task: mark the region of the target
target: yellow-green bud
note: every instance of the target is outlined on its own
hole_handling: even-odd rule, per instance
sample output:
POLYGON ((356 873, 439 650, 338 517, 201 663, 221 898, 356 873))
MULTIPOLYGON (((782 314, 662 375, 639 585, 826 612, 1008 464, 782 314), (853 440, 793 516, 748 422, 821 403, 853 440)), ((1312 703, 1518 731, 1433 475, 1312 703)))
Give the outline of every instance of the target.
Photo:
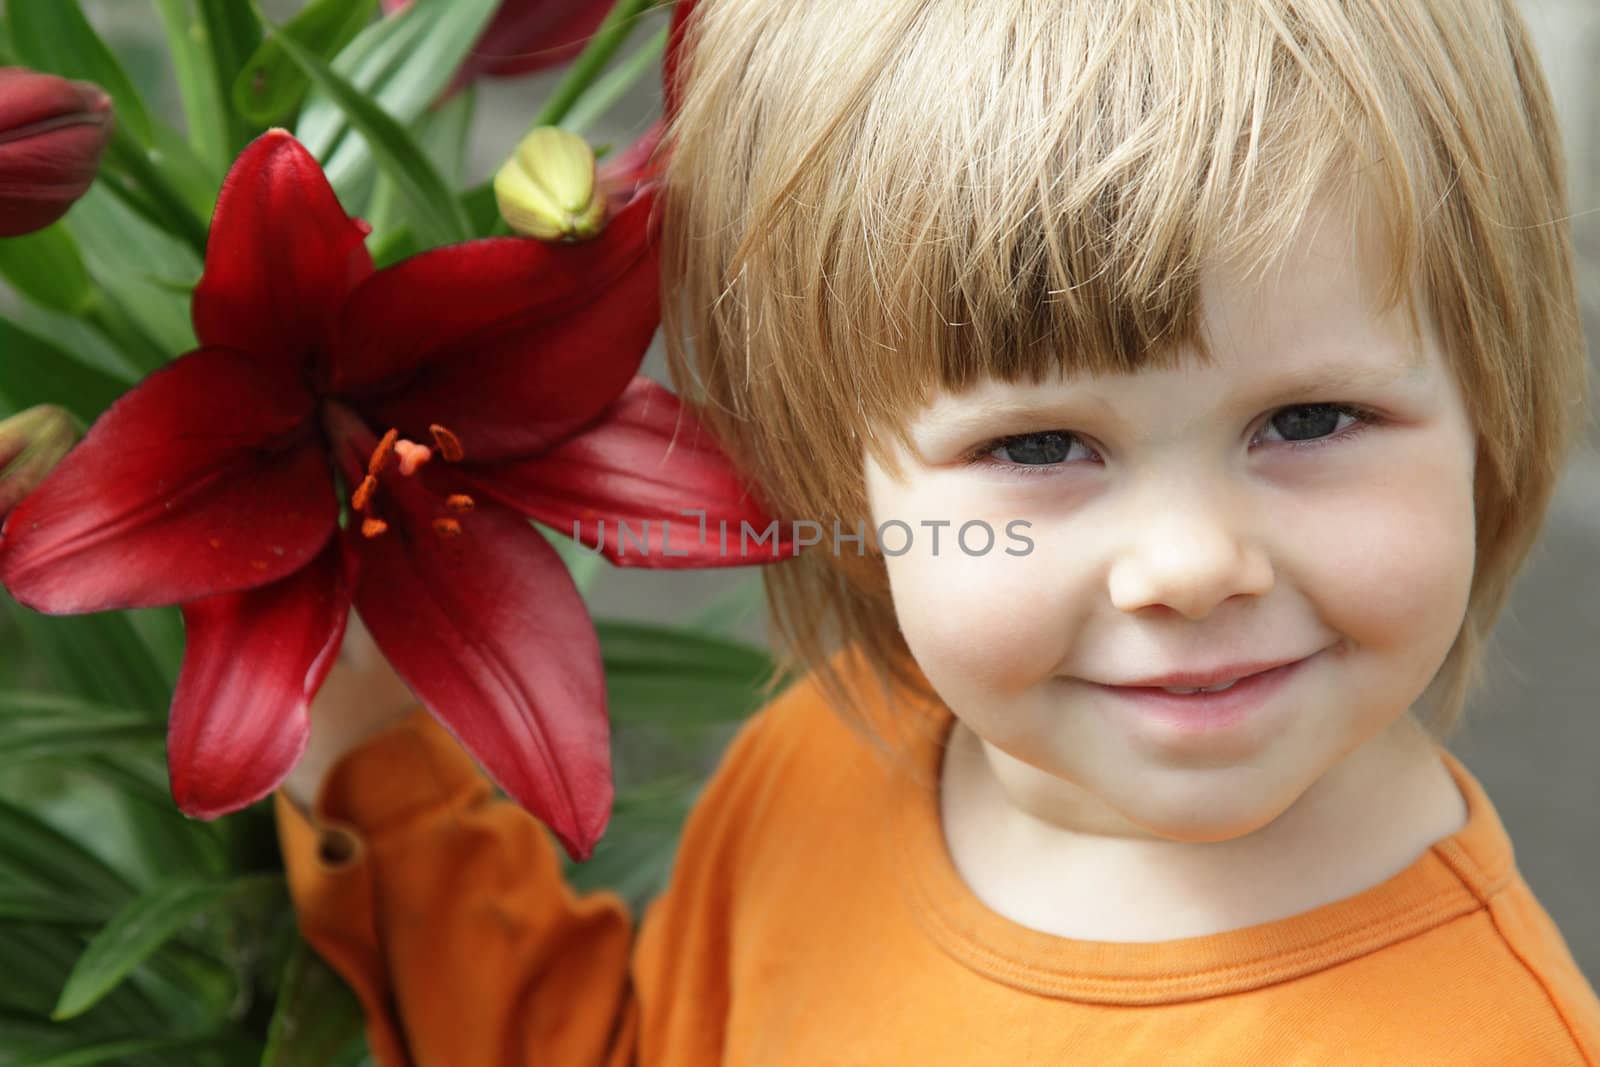
POLYGON ((39 485, 76 442, 78 430, 75 420, 64 408, 47 404, 32 407, 0 421, 0 517, 4 515, 39 485))
POLYGON ((547 241, 574 241, 592 237, 602 230, 606 209, 605 196, 596 186, 596 161, 592 150, 585 140, 572 132, 551 126, 536 128, 522 139, 512 157, 496 173, 493 186, 500 213, 513 232, 547 241))

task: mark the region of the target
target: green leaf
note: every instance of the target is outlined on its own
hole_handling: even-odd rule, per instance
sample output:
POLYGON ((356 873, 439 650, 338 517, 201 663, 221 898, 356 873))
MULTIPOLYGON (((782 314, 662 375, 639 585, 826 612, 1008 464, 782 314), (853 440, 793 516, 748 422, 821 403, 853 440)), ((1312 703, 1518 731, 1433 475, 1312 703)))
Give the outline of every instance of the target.
POLYGON ((566 67, 561 80, 531 123, 529 128, 548 125, 561 125, 579 98, 589 91, 610 59, 657 4, 657 0, 616 0, 596 31, 579 55, 566 67))
POLYGON ((117 906, 129 896, 131 888, 122 876, 76 842, 29 812, 6 801, 0 801, 0 871, 6 884, 47 888, 76 895, 94 904, 117 906))
MULTIPOLYGON (((78 242, 92 277, 168 359, 198 346, 190 317, 190 295, 176 292, 160 283, 164 280, 200 277, 203 261, 191 248, 128 209, 98 182, 75 206, 65 221, 78 242)), ((123 348, 132 360, 141 355, 123 348)), ((156 369, 139 362, 141 370, 156 369)))
POLYGON ((8 886, 0 886, 0 921, 96 927, 104 923, 109 915, 107 909, 54 890, 8 886))
POLYGON ((162 754, 166 730, 144 713, 115 710, 55 694, 0 691, 0 767, 44 759, 125 749, 146 750, 162 754))
POLYGON ((94 299, 92 287, 75 242, 63 223, 59 221, 32 233, 0 240, 0 273, 20 292, 40 305, 75 315, 84 313, 94 299))
POLYGON ((492 181, 487 181, 461 194, 461 202, 471 221, 473 235, 480 237, 489 236, 492 230, 500 220, 498 204, 494 194, 492 181))
POLYGON ((210 38, 203 20, 197 16, 188 0, 152 0, 162 20, 167 47, 183 106, 186 130, 197 154, 204 159, 218 182, 232 159, 229 149, 229 119, 222 96, 217 90, 215 63, 211 53, 210 38))
MULTIPOLYGON (((232 98, 235 110, 261 125, 272 125, 285 120, 298 105, 309 85, 309 80, 275 40, 270 38, 261 44, 240 71, 232 86, 232 98)), ((327 60, 348 44, 371 19, 377 8, 377 0, 313 0, 281 27, 282 31, 321 59, 327 60)))
POLYGON ((186 136, 159 119, 155 126, 155 144, 146 154, 152 166, 168 180, 172 189, 195 218, 201 221, 203 232, 207 232, 225 169, 219 172, 213 170, 209 162, 200 156, 186 136))
MULTIPOLYGON (((81 954, 85 939, 80 931, 43 924, 0 924, 0 979, 0 1011, 19 1011, 46 1021, 53 1002, 53 992, 65 978, 74 960, 81 954)), ((69 1044, 91 1038, 102 1040, 114 1033, 127 1034, 148 1027, 151 1019, 157 1017, 156 1006, 137 989, 128 985, 105 1000, 93 1013, 77 1021, 73 1028, 77 1033, 58 1026, 69 1044)), ((8 1066, 15 1061, 0 1060, 8 1066)))
MULTIPOLYGON (((96 1039, 91 1043, 77 1045, 67 1050, 9 1063, 5 1067, 93 1067, 104 1064, 120 1067, 132 1056, 150 1053, 197 1052, 205 1050, 223 1050, 232 1056, 243 1056, 251 1046, 240 1038, 203 1035, 202 1036, 122 1038, 108 1041, 96 1039)), ((189 1061, 166 1060, 165 1062, 193 1062, 189 1061)))
POLYGON ((91 81, 109 92, 114 102, 116 126, 128 130, 147 146, 154 141, 152 121, 133 84, 117 60, 85 18, 77 0, 8 0, 7 9, 13 45, 27 66, 69 78, 91 81))
POLYGON ((683 775, 673 775, 639 786, 618 790, 611 821, 589 860, 580 863, 564 862, 567 880, 581 893, 605 888, 622 895, 636 914, 666 887, 683 823, 703 782, 683 775))
MULTIPOLYGON (((476 93, 471 85, 441 105, 426 112, 413 125, 413 135, 422 150, 440 171, 442 178, 453 187, 459 183, 464 161, 467 135, 474 110, 476 93)), ((376 267, 380 269, 422 251, 404 220, 394 219, 397 197, 396 185, 385 175, 379 175, 367 204, 366 219, 374 228, 367 241, 376 267)))
POLYGON ((195 0, 212 63, 213 92, 228 121, 228 139, 223 164, 228 166, 250 141, 261 132, 261 128, 226 107, 234 83, 248 58, 256 52, 262 38, 262 30, 257 14, 250 5, 239 0, 195 0))
POLYGON ((137 383, 141 376, 140 371, 105 334, 90 324, 96 314, 92 312, 88 319, 81 319, 33 303, 20 303, 7 314, 11 321, 26 332, 49 342, 78 361, 122 383, 125 390, 137 383))
POLYGON ((47 402, 60 404, 88 423, 127 390, 127 384, 102 371, 79 362, 73 355, 50 342, 27 332, 6 319, 0 320, 0 396, 0 403, 16 410, 47 402))
POLYGON ((560 122, 561 127, 576 133, 584 133, 624 97, 641 78, 648 74, 653 75, 658 71, 669 33, 669 27, 664 26, 645 43, 604 76, 595 81, 574 104, 560 122))
POLYGON ((193 195, 193 187, 177 180, 177 176, 163 169, 162 158, 158 149, 146 146, 121 127, 114 128, 98 181, 91 191, 108 190, 124 201, 128 208, 151 224, 157 232, 169 233, 175 238, 188 244, 197 257, 204 255, 208 231, 203 212, 190 202, 185 193, 187 187, 193 195))
MULTIPOLYGON (((363 31, 333 60, 331 67, 377 103, 378 108, 404 125, 413 122, 435 102, 497 8, 497 0, 417 0, 395 15, 384 18, 363 31)), ((323 164, 332 184, 345 202, 363 206, 364 201, 352 197, 367 185, 378 150, 360 128, 353 131, 341 105, 324 90, 311 95, 297 125, 296 135, 323 164)))
POLYGON ((168 882, 130 902, 93 938, 68 977, 51 1017, 60 1020, 72 1018, 86 1011, 120 983, 122 979, 190 921, 217 908, 242 893, 259 892, 265 885, 281 890, 281 876, 248 876, 224 882, 183 880, 168 882))
MULTIPOLYGON (((498 205, 493 192, 492 182, 485 182, 461 194, 458 199, 469 220, 471 232, 474 238, 493 236, 500 221, 498 205)), ((376 265, 381 268, 423 250, 409 226, 403 224, 389 231, 371 249, 376 265)))
POLYGON ((596 622, 606 677, 609 715, 615 724, 631 726, 663 726, 675 729, 707 727, 742 720, 758 708, 762 701, 762 686, 774 668, 770 657, 760 649, 711 635, 645 623, 601 621, 596 622))
POLYGON ((268 1032, 267 1046, 260 1067, 333 1067, 343 1059, 342 1052, 363 1033, 364 1019, 360 1002, 344 982, 303 940, 297 938, 278 988, 278 997, 268 1032))
MULTIPOLYGON (((268 33, 315 84, 335 100, 353 124, 365 136, 383 171, 390 176, 406 199, 416 230, 433 246, 464 241, 470 237, 467 221, 452 192, 403 127, 374 104, 367 96, 278 29, 262 19, 268 33)), ((480 2, 469 0, 463 6, 480 2)))
POLYGON ((692 628, 703 632, 730 636, 740 633, 749 618, 759 612, 764 603, 764 584, 759 575, 751 574, 727 587, 702 608, 692 621, 692 628))
POLYGON ((2 594, 0 600, 23 635, 36 677, 22 684, 38 689, 48 688, 114 707, 146 711, 154 720, 164 722, 172 695, 166 672, 123 613, 107 612, 76 616, 45 616, 23 607, 2 594))

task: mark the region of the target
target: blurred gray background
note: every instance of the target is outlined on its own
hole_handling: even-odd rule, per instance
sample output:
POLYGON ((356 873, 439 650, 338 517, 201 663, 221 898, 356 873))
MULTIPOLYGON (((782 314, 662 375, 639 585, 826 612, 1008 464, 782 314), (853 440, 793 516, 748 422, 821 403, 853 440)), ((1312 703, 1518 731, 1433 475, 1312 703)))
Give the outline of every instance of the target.
MULTIPOLYGON (((1497 632, 1489 688, 1474 701, 1449 747, 1480 778, 1511 834, 1521 871, 1555 920, 1590 982, 1600 986, 1600 651, 1600 428, 1591 427, 1587 443, 1568 469, 1541 545, 1535 550, 1497 632)), ((1564 126, 1591 358, 1600 329, 1600 65, 1600 5, 1593 0, 1523 0, 1523 8, 1538 41, 1564 126)), ((683 572, 601 568, 590 601, 597 616, 670 621, 685 619, 734 584, 760 582, 753 569, 683 572)), ((509 82, 482 83, 478 117, 470 139, 469 182, 489 177, 509 152, 554 81, 548 76, 509 82)), ((84 4, 124 57, 146 56, 152 68, 163 62, 159 28, 143 0, 101 0, 84 4)), ((588 139, 625 145, 659 112, 659 78, 643 83, 588 139)), ((748 616, 746 634, 752 643, 766 645, 765 622, 758 611, 748 616)), ((666 382, 659 340, 645 362, 644 373, 666 382)), ((299 4, 284 0, 266 5, 269 11, 295 10, 299 4)), ((169 90, 165 114, 180 115, 174 90, 169 90)), ((658 14, 648 29, 665 23, 658 14)))

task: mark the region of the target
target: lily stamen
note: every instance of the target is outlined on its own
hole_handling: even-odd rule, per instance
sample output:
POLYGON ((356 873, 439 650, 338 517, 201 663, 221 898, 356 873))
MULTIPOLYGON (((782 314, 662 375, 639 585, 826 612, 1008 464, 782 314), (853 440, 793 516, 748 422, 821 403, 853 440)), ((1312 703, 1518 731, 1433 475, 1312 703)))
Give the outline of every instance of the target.
POLYGON ((369 460, 368 474, 374 476, 381 472, 395 446, 398 436, 398 429, 390 428, 385 434, 374 450, 369 460))
POLYGON ((387 530, 388 524, 382 520, 372 517, 368 517, 363 520, 361 530, 364 537, 370 539, 377 537, 387 530))
POLYGON ((456 514, 466 514, 473 510, 475 503, 471 496, 464 494, 450 494, 446 500, 446 508, 456 514))
POLYGON ((352 509, 358 512, 365 512, 372 496, 377 487, 377 480, 374 475, 370 474, 365 477, 352 496, 351 503, 352 509))
POLYGON ((431 424, 429 429, 444 460, 452 463, 461 461, 464 455, 459 439, 448 429, 438 424, 431 424))
POLYGON ((432 525, 434 531, 439 537, 448 539, 459 536, 462 531, 460 524, 452 518, 435 518, 432 525))

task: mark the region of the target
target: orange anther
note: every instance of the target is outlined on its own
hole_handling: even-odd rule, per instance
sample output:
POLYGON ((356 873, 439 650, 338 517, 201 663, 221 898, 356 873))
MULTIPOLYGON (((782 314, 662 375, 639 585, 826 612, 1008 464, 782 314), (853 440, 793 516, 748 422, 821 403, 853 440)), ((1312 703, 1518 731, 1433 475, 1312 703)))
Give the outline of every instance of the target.
POLYGON ((369 473, 363 480, 353 495, 351 502, 352 508, 358 512, 364 512, 367 508, 371 498, 377 487, 377 478, 369 473))
POLYGON ((475 505, 473 498, 465 494, 450 494, 446 500, 446 508, 456 514, 465 514, 471 512, 475 505))
POLYGON ((390 428, 382 438, 370 457, 368 471, 369 475, 375 475, 381 472, 398 439, 398 429, 390 428))
POLYGON ((416 444, 407 440, 399 440, 395 446, 395 450, 399 457, 399 471, 404 476, 411 476, 424 464, 430 460, 433 452, 427 446, 416 444))
POLYGON ((453 519, 447 518, 435 518, 432 524, 435 533, 443 538, 452 538, 460 535, 462 531, 459 523, 453 519))
POLYGON ((429 429, 444 460, 448 462, 458 462, 463 458, 464 454, 460 441, 452 432, 438 424, 431 424, 429 429))
POLYGON ((368 517, 363 520, 362 529, 363 536, 370 539, 379 536, 387 530, 388 524, 380 519, 368 517))

